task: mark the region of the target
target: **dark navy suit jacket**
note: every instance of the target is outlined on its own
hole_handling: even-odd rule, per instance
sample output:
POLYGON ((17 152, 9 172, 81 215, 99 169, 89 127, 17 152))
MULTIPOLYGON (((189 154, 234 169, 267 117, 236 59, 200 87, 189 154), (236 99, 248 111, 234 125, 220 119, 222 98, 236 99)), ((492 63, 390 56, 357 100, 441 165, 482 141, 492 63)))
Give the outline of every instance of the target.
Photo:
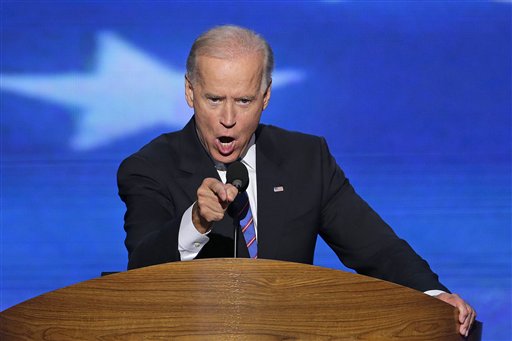
MULTIPOLYGON (((437 289, 448 291, 439 281, 426 262, 416 254, 408 244, 397 236, 392 230, 356 193, 330 153, 324 138, 288 131, 270 125, 259 125, 256 134, 257 190, 258 200, 258 257, 263 258, 312 264, 317 237, 321 236, 345 265, 362 274, 390 281, 422 291, 437 289), (278 186, 283 187, 283 191, 273 191, 278 186)), ((182 130, 162 135, 122 162, 118 172, 119 195, 128 207, 125 216, 126 245, 129 255, 129 269, 180 260, 178 248, 178 233, 182 215, 196 201, 196 191, 206 177, 219 178, 213 163, 197 137, 194 118, 182 130)), ((233 222, 227 214, 222 221, 215 223, 209 235, 210 240, 196 258, 233 257, 233 222)), ((239 255, 247 258, 248 252, 244 242, 239 240, 239 255)))

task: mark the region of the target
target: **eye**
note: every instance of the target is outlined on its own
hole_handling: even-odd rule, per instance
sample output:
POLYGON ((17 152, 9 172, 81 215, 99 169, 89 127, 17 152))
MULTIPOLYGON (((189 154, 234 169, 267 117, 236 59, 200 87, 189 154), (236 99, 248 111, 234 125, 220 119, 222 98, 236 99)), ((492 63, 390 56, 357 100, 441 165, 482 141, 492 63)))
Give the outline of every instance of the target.
POLYGON ((239 103, 243 105, 247 105, 251 103, 252 101, 251 99, 247 98, 240 98, 242 99, 238 99, 238 103, 239 103))
POLYGON ((208 100, 210 103, 217 104, 221 102, 221 98, 219 97, 208 97, 208 100))

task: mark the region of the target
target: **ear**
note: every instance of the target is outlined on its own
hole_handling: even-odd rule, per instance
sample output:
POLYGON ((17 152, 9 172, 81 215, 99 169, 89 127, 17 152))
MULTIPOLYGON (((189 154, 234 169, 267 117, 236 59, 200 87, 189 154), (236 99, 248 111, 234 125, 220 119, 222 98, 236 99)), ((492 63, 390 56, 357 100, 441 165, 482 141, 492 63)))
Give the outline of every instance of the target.
POLYGON ((264 94, 263 101, 263 110, 265 110, 269 103, 270 97, 271 96, 272 80, 271 80, 264 94))
POLYGON ((187 103, 191 109, 192 107, 193 109, 194 97, 193 88, 192 84, 187 76, 185 74, 185 96, 187 103))

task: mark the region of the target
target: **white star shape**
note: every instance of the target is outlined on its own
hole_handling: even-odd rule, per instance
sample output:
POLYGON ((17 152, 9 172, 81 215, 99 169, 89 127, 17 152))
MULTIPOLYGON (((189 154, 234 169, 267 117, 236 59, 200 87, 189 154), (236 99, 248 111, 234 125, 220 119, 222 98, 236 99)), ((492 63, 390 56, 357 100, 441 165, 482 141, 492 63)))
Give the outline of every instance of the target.
MULTIPOLYGON (((70 148, 77 150, 88 150, 106 145, 112 141, 158 125, 164 125, 172 127, 182 127, 192 115, 184 97, 184 71, 179 71, 164 64, 128 43, 112 32, 98 32, 98 46, 99 50, 96 68, 90 73, 72 73, 41 75, 14 75, 4 74, 0 75, 0 85, 2 89, 76 108, 79 113, 76 118, 76 130, 70 142, 70 148)), ((273 88, 300 81, 305 77, 302 71, 292 70, 276 71, 273 76, 273 88)))

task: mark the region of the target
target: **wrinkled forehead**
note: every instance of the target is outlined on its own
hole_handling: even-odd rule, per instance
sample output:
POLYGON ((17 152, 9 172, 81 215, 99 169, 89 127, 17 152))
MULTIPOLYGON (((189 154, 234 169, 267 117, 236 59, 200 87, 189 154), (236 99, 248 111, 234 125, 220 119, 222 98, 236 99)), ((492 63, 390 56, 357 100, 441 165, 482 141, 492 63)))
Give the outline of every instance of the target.
POLYGON ((204 69, 213 65, 218 68, 219 67, 235 67, 244 68, 256 71, 262 71, 264 68, 264 60, 259 53, 252 53, 250 54, 239 54, 235 56, 226 57, 222 57, 209 55, 204 55, 198 56, 196 64, 199 70, 204 69))
POLYGON ((196 60, 196 71, 197 79, 194 80, 203 85, 217 83, 220 85, 239 86, 256 86, 262 89, 264 82, 264 59, 261 53, 252 53, 248 54, 239 54, 235 56, 223 57, 207 55, 198 56, 196 60))

